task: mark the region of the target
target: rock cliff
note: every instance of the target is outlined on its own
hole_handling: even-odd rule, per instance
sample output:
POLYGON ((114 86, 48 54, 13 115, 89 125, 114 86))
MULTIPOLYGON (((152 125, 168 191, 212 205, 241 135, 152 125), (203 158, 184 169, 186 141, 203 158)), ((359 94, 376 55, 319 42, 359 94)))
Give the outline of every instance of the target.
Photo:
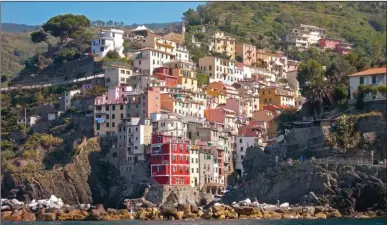
POLYGON ((121 192, 126 188, 116 169, 111 167, 108 163, 101 160, 101 151, 98 138, 92 138, 83 142, 77 148, 77 150, 70 162, 63 166, 55 166, 54 168, 30 173, 7 173, 3 174, 1 186, 2 188, 2 196, 14 197, 23 201, 29 201, 33 199, 42 199, 50 197, 51 194, 61 197, 66 204, 96 204, 101 203, 113 207, 117 207, 121 192))
POLYGON ((385 178, 386 168, 378 167, 339 166, 315 165, 311 162, 299 163, 291 166, 286 164, 275 166, 271 158, 258 148, 249 148, 246 155, 247 160, 244 161, 244 168, 247 172, 246 180, 243 187, 232 191, 228 193, 223 197, 222 201, 229 204, 234 201, 238 201, 248 198, 252 199, 256 198, 261 202, 276 204, 277 200, 283 202, 288 202, 292 204, 300 204, 305 203, 319 205, 328 203, 333 207, 338 209, 345 215, 349 215, 357 211, 365 211, 372 210, 381 213, 386 211, 386 187, 385 178))

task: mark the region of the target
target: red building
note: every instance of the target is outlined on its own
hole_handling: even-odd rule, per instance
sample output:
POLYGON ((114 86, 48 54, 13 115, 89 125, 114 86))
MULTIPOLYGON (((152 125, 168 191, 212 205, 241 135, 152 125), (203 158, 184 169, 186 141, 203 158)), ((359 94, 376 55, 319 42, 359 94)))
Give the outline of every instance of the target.
POLYGON ((337 39, 327 38, 323 38, 319 40, 320 47, 324 49, 331 49, 341 54, 347 54, 351 53, 352 49, 352 44, 347 43, 343 40, 337 39))
POLYGON ((150 163, 151 169, 151 174, 152 178, 156 180, 159 184, 168 185, 190 185, 190 162, 189 155, 190 141, 180 137, 171 136, 159 133, 152 134, 152 146, 150 163))
POLYGON ((177 87, 178 81, 178 77, 172 75, 172 69, 163 67, 158 67, 160 68, 156 68, 154 72, 154 76, 158 78, 157 79, 165 81, 166 86, 171 87, 177 87))

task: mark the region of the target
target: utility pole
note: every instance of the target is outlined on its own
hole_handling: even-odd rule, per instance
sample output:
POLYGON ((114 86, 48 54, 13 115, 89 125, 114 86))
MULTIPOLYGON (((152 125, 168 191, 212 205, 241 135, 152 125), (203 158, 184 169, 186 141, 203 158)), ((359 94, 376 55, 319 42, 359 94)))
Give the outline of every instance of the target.
POLYGON ((24 130, 26 133, 26 122, 27 124, 26 115, 26 108, 24 108, 24 130))

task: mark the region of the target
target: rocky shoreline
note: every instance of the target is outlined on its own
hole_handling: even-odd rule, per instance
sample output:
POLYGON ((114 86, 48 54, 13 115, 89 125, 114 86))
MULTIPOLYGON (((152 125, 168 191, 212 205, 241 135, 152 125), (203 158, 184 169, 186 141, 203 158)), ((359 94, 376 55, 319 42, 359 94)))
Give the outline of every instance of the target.
MULTIPOLYGON (((232 206, 216 203, 211 206, 198 207, 190 204, 176 204, 171 207, 156 207, 144 205, 135 212, 131 212, 126 209, 120 209, 118 210, 109 208, 105 210, 104 206, 101 204, 94 206, 87 204, 72 206, 57 204, 50 208, 41 204, 36 207, 12 200, 2 200, 1 215, 1 220, 8 221, 90 221, 137 220, 184 220, 203 219, 207 220, 216 219, 220 220, 225 219, 317 219, 338 218, 343 217, 338 210, 327 206, 296 206, 292 207, 286 206, 265 205, 249 204, 233 204, 232 206)), ((368 213, 359 213, 355 214, 350 218, 364 218, 379 217, 378 213, 370 212, 368 213)))

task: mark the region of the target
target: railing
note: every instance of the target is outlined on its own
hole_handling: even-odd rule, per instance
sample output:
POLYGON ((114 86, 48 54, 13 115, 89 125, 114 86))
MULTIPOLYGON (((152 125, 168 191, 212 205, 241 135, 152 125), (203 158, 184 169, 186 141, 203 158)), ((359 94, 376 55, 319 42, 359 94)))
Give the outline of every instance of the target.
POLYGON ((373 166, 373 162, 371 159, 355 158, 343 158, 333 157, 329 157, 327 158, 320 158, 312 160, 312 161, 317 163, 320 164, 332 164, 349 165, 366 165, 373 166))

